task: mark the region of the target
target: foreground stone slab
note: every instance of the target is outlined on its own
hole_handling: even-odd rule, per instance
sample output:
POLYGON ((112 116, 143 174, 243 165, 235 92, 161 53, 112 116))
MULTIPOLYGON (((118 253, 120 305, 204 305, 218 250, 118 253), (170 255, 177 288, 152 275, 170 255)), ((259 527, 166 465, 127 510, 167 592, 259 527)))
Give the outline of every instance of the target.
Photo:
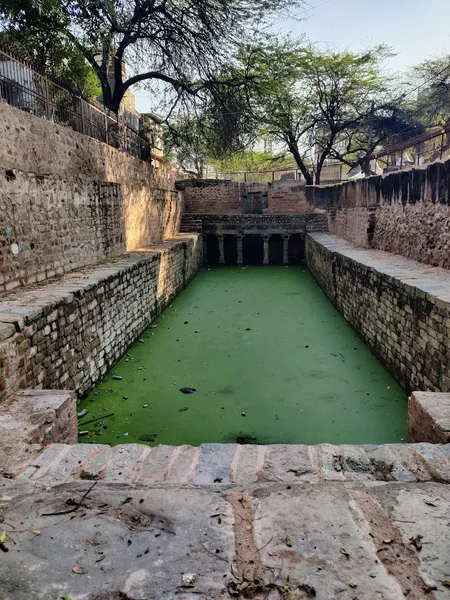
POLYGON ((446 444, 450 442, 450 393, 413 392, 409 400, 408 407, 408 440, 411 442, 426 442, 446 444))
POLYGON ((137 486, 99 482, 79 482, 38 490, 29 483, 2 481, 0 485, 0 503, 7 539, 0 563, 1 597, 10 600, 45 600, 67 596, 72 600, 129 600, 222 599, 234 596, 262 599, 301 598, 364 600, 434 599, 447 597, 448 591, 442 582, 450 578, 448 522, 450 511, 450 486, 436 483, 299 483, 295 484, 265 483, 241 487, 237 485, 190 487, 169 485, 137 486))

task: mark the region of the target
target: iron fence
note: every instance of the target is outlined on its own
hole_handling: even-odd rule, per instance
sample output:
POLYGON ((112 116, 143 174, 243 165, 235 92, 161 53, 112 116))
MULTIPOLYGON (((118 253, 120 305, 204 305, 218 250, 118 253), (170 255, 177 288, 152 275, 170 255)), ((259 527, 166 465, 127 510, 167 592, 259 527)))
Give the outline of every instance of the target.
POLYGON ((151 154, 151 149, 149 140, 133 129, 123 120, 107 110, 99 103, 92 100, 88 100, 37 72, 33 67, 17 58, 0 47, 0 100, 31 114, 69 128, 117 148, 142 160, 149 161, 151 154))

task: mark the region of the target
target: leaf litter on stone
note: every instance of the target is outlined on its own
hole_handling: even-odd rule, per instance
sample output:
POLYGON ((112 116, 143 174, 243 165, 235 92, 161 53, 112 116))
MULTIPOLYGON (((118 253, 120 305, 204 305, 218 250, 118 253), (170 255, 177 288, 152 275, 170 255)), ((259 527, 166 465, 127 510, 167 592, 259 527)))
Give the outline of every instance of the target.
POLYGON ((86 572, 83 568, 78 566, 74 566, 73 568, 72 566, 72 571, 77 574, 85 574, 86 572))

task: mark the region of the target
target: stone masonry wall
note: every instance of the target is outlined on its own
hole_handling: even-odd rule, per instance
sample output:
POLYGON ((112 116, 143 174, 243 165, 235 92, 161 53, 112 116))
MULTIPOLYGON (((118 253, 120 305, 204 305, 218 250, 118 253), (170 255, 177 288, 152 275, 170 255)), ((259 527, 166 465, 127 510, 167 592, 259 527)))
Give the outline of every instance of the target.
POLYGON ((314 212, 314 208, 307 200, 305 192, 305 186, 301 185, 296 181, 280 181, 269 184, 268 189, 268 208, 267 212, 273 214, 304 214, 314 212))
POLYGON ((319 208, 326 209, 329 214, 329 231, 363 247, 379 249, 402 255, 424 263, 450 269, 450 160, 443 162, 436 162, 427 166, 330 186, 309 186, 305 188, 305 194, 310 203, 319 208))
POLYGON ((82 393, 100 379, 136 339, 139 335, 188 282, 202 265, 203 253, 201 238, 195 235, 187 235, 177 239, 165 242, 147 252, 130 253, 103 266, 67 275, 61 282, 54 282, 30 291, 23 291, 0 305, 0 324, 5 331, 0 346, 0 403, 6 401, 20 388, 70 389, 82 393), (14 324, 12 331, 6 323, 14 324))
POLYGON ((450 274, 445 270, 431 267, 384 252, 357 248, 345 241, 328 234, 313 233, 307 236, 307 264, 313 275, 339 311, 366 343, 373 352, 387 367, 406 390, 450 392, 450 274))
MULTIPOLYGON (((0 101, 0 165, 6 169, 16 169, 41 175, 57 175, 65 177, 74 177, 85 176, 98 181, 148 183, 154 176, 151 166, 113 147, 65 127, 60 126, 20 110, 0 101)), ((155 187, 167 187, 167 185, 155 180, 155 187)))
POLYGON ((184 209, 185 213, 207 214, 240 214, 243 212, 242 191, 242 185, 236 182, 228 182, 212 180, 188 180, 184 181, 178 181, 176 185, 177 189, 183 191, 184 205, 184 209))
POLYGON ((122 255, 125 251, 148 247, 174 235, 178 231, 181 218, 182 201, 180 193, 174 190, 171 183, 154 177, 150 165, 97 141, 0 103, 0 133, 2 140, 0 151, 0 293, 67 273, 78 268, 95 264, 122 255))

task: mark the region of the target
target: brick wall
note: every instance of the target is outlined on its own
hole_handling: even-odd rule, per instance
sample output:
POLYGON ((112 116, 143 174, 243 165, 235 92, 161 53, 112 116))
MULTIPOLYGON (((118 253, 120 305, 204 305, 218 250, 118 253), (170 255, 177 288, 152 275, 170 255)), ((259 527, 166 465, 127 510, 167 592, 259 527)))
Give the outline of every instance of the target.
POLYGON ((315 206, 329 211, 329 231, 361 246, 383 250, 398 254, 435 266, 450 269, 450 160, 445 162, 436 162, 425 167, 402 171, 351 182, 326 186, 309 186, 305 188, 305 194, 310 203, 315 206))
POLYGON ((367 344, 373 352, 387 367, 405 389, 450 392, 450 276, 442 269, 426 267, 417 262, 379 251, 359 249, 336 237, 325 234, 309 234, 307 238, 307 263, 311 272, 339 311, 367 344))
POLYGON ((188 180, 177 182, 176 186, 178 190, 182 190, 184 202, 184 210, 186 213, 209 214, 241 214, 243 211, 243 205, 241 197, 242 192, 242 188, 241 184, 234 182, 224 182, 213 180, 188 180))
POLYGON ((242 214, 250 212, 269 214, 305 214, 314 212, 314 208, 307 200, 305 193, 305 187, 294 181, 280 181, 267 184, 260 184, 228 182, 213 180, 186 180, 177 182, 177 188, 183 191, 185 212, 191 214, 242 214))
POLYGON ((54 282, 35 290, 23 291, 12 300, 4 302, 0 305, 0 342, 0 403, 5 401, 20 388, 70 389, 82 393, 102 377, 143 331, 195 274, 202 264, 203 254, 201 239, 193 235, 165 242, 146 253, 131 253, 102 267, 86 270, 66 276, 62 283, 54 282), (2 323, 4 319, 14 324, 14 328, 2 323))
POLYGON ((314 209, 308 201, 306 197, 304 185, 300 185, 294 181, 281 181, 274 182, 268 186, 268 213, 275 214, 304 214, 314 212, 314 209))
POLYGON ((182 205, 181 194, 174 190, 170 182, 153 176, 150 165, 97 141, 0 103, 0 133, 2 137, 0 148, 0 293, 57 276, 81 267, 95 264, 121 255, 127 250, 146 248, 174 235, 179 229, 182 205))

